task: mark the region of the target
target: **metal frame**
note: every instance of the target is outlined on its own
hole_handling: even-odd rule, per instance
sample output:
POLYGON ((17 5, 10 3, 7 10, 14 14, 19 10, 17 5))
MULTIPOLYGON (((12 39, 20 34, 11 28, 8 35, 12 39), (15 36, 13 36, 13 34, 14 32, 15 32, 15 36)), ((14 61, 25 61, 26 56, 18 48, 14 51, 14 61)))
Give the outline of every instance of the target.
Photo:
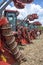
POLYGON ((2 13, 7 6, 13 1, 11 0, 6 1, 8 0, 4 0, 0 5, 0 18, 2 15, 2 13))
POLYGON ((6 0, 3 0, 1 4, 0 2, 0 7, 1 7, 6 0))

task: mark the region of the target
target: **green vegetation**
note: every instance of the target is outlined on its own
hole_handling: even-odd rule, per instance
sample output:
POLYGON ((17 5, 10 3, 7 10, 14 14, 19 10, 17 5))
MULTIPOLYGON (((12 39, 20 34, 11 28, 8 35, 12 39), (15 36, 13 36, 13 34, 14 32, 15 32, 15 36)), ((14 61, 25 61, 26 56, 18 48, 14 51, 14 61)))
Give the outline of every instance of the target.
POLYGON ((39 31, 40 30, 43 30, 43 26, 38 26, 39 31))

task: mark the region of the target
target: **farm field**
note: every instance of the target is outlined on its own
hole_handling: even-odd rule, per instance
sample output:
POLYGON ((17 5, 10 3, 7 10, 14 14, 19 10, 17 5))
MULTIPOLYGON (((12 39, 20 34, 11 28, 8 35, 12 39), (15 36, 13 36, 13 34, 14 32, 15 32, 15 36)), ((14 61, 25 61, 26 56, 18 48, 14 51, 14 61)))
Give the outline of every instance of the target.
POLYGON ((18 47, 22 49, 20 50, 24 55, 26 57, 27 61, 23 63, 20 64, 23 65, 43 65, 43 34, 41 34, 39 39, 37 36, 37 39, 33 40, 32 39, 33 44, 31 44, 24 46, 20 46, 18 47))

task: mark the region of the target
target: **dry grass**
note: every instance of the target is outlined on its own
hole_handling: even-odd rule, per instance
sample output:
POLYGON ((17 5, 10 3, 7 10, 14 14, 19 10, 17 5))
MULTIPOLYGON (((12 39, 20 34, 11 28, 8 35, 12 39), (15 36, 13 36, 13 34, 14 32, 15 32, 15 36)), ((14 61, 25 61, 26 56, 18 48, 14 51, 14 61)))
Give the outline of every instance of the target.
POLYGON ((27 59, 28 60, 20 65, 43 65, 43 33, 40 37, 40 39, 37 38, 36 40, 32 40, 33 42, 33 44, 25 45, 27 46, 25 46, 20 47, 24 49, 20 51, 25 55, 25 56, 27 59))

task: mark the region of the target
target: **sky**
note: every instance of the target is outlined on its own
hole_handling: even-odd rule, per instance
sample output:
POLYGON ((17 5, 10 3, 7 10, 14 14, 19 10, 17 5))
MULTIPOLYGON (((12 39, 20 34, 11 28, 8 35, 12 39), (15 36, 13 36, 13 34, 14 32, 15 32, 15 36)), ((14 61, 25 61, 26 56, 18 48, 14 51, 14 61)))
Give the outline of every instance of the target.
MULTIPOLYGON (((38 18, 38 19, 33 20, 35 21, 29 21, 31 22, 38 21, 42 23, 43 26, 43 0, 34 0, 33 3, 29 4, 26 4, 24 9, 18 9, 15 7, 13 2, 9 4, 6 8, 6 9, 13 10, 18 10, 20 12, 18 16, 18 19, 24 19, 27 15, 35 13, 37 13, 39 17, 38 18)), ((0 0, 1 3, 2 0, 0 0)))

